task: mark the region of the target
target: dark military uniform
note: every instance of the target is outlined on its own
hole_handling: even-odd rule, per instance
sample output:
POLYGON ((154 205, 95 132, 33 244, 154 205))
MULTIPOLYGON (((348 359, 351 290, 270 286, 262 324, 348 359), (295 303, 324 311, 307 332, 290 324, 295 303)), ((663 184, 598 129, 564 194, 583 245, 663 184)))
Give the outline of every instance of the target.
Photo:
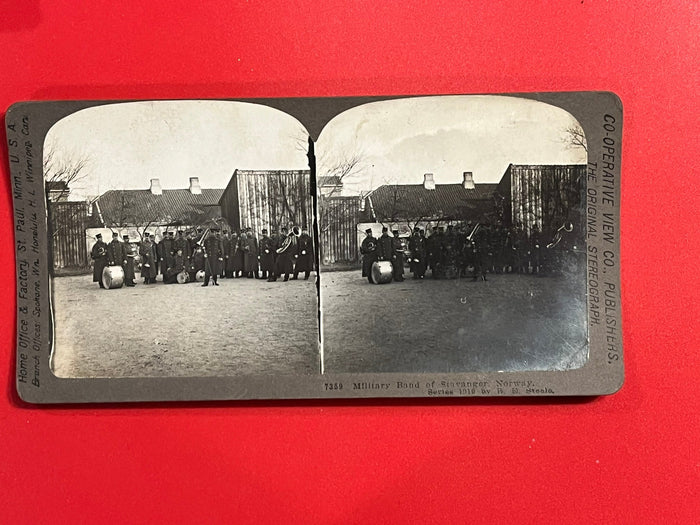
POLYGON ((260 269, 262 273, 261 277, 265 279, 269 278, 275 271, 275 241, 264 232, 263 235, 259 242, 259 249, 260 269))
POLYGON ((157 274, 156 271, 156 261, 157 257, 156 252, 156 248, 152 242, 147 238, 139 244, 139 254, 141 258, 141 274, 144 278, 144 282, 147 284, 155 283, 157 274))
POLYGON ((280 247, 276 250, 277 252, 275 273, 269 280, 275 281, 277 276, 285 275, 284 281, 289 281, 289 276, 293 270, 293 258, 296 253, 297 243, 297 238, 292 232, 282 240, 280 247))
POLYGON ((239 242, 238 235, 233 231, 229 240, 228 245, 224 247, 224 259, 225 274, 227 278, 231 278, 235 277, 235 259, 238 253, 238 244, 239 242))
POLYGON ((220 277, 223 278, 227 277, 226 272, 226 265, 228 261, 228 255, 230 250, 231 240, 227 232, 225 232, 221 240, 222 250, 224 260, 220 267, 220 277))
POLYGON ((486 281, 486 266, 488 258, 489 248, 489 235, 487 229, 481 226, 476 232, 473 237, 474 251, 474 263, 473 279, 476 281, 479 277, 486 281))
POLYGON ((107 245, 102 241, 100 236, 91 250, 91 258, 94 262, 93 273, 93 282, 98 282, 101 289, 104 288, 102 281, 102 275, 104 268, 108 265, 107 254, 107 245))
POLYGON ((189 264, 188 272, 190 276, 190 282, 195 282, 197 272, 205 270, 205 261, 203 249, 197 244, 195 244, 192 256, 191 256, 189 264))
POLYGON ((530 235, 530 264, 531 264, 533 273, 540 273, 542 264, 542 258, 541 256, 543 251, 541 245, 541 241, 539 229, 535 228, 534 227, 530 235))
POLYGON ((398 236, 398 232, 395 232, 395 235, 392 239, 392 273, 394 281, 403 281, 404 269, 404 248, 402 240, 398 236))
POLYGON ((203 286, 207 286, 210 279, 213 279, 213 283, 218 286, 218 276, 220 272, 220 265, 223 260, 223 254, 221 242, 221 238, 217 235, 210 235, 204 240, 205 274, 203 286))
POLYGON ((118 237, 113 237, 113 240, 108 244, 107 249, 107 260, 109 266, 122 266, 125 260, 125 256, 123 248, 123 244, 116 238, 118 237))
POLYGON ((249 278, 253 277, 258 278, 258 241, 252 233, 246 233, 246 243, 244 251, 244 271, 249 278))
POLYGON ((304 279, 308 280, 311 271, 314 265, 313 242, 312 238, 307 233, 303 232, 302 233, 297 240, 297 251, 293 279, 297 279, 299 273, 304 272, 304 279))
POLYGON ((185 264, 188 264, 191 254, 192 256, 188 240, 183 236, 180 230, 177 237, 174 241, 173 246, 173 252, 177 252, 180 249, 185 260, 185 264))
POLYGON ((185 260, 184 256, 176 253, 172 258, 172 266, 167 268, 164 275, 164 283, 169 284, 177 283, 177 275, 182 272, 185 268, 185 260))
POLYGON ((420 279, 424 277, 426 270, 426 239, 421 236, 419 232, 414 232, 409 241, 409 250, 411 254, 411 259, 409 265, 410 271, 413 273, 414 279, 420 279))
POLYGON ((172 267, 173 259, 174 239, 167 235, 158 243, 157 251, 158 255, 160 273, 165 276, 168 268, 172 267))
POLYGON ((393 256, 393 240, 385 230, 377 241, 377 259, 380 261, 391 261, 393 256))
POLYGON ((367 236, 362 242, 360 249, 362 256, 362 277, 367 277, 369 282, 372 283, 371 271, 372 265, 378 258, 377 251, 378 241, 371 233, 370 229, 367 236))
POLYGON ((518 273, 527 273, 528 269, 529 241, 527 234, 524 229, 521 228, 516 231, 515 238, 516 265, 518 273))
POLYGON ((125 260, 126 261, 123 266, 125 277, 125 286, 132 287, 136 285, 135 280, 135 261, 136 251, 129 241, 128 236, 124 236, 123 249, 125 260))
POLYGON ((445 235, 440 226, 429 239, 432 241, 429 246, 432 274, 432 278, 439 278, 444 277, 445 251, 445 235))

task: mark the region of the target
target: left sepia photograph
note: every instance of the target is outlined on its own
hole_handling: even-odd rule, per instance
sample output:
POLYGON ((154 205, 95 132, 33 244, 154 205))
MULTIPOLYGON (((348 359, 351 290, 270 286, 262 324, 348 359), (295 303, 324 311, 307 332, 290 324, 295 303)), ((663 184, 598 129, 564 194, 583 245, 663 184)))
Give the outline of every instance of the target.
POLYGON ((43 167, 46 197, 53 315, 51 368, 56 376, 65 378, 174 377, 317 374, 320 366, 314 206, 308 134, 299 121, 282 111, 254 103, 197 100, 130 102, 99 105, 78 111, 56 122, 45 137, 43 167))

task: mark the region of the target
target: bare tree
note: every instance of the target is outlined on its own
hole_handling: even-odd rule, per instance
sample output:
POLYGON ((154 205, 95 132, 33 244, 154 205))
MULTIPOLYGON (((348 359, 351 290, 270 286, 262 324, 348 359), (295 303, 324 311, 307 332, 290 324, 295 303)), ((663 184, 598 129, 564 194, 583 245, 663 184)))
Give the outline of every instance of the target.
POLYGON ((582 150, 582 161, 587 161, 587 156, 588 150, 586 137, 583 129, 578 124, 569 126, 562 131, 562 141, 567 149, 582 150))
POLYGON ((87 169, 90 163, 90 159, 83 155, 63 155, 59 158, 56 153, 55 145, 48 145, 44 151, 43 162, 43 167, 44 179, 48 196, 50 191, 51 200, 63 200, 68 197, 71 186, 88 176, 87 169))

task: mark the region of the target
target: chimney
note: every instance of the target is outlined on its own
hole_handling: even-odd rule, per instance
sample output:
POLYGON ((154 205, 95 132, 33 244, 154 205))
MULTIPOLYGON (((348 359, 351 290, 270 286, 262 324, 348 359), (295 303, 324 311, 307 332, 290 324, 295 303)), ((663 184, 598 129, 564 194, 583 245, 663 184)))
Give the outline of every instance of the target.
POLYGON ((433 173, 425 173, 424 176, 424 184, 423 182, 424 189, 429 190, 435 190, 435 184, 434 177, 433 173))
POLYGON ((463 182, 462 184, 464 189, 475 189, 475 186, 472 172, 463 172, 463 182))
POLYGON ((201 188, 198 177, 190 177, 189 180, 189 190, 191 194, 200 194, 202 193, 201 188))
POLYGON ((159 179, 157 178, 153 178, 155 179, 150 179, 150 192, 154 195, 162 195, 162 190, 159 179))

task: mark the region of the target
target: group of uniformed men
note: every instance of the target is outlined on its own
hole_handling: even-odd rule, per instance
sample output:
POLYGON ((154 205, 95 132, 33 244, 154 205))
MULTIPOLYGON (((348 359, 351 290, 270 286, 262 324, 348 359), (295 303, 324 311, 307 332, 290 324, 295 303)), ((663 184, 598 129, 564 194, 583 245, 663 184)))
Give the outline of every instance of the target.
POLYGON ((190 282, 195 282, 198 271, 204 271, 204 287, 211 282, 218 287, 218 278, 248 278, 265 279, 269 282, 276 282, 278 277, 284 276, 284 281, 297 279, 301 272, 307 281, 315 263, 313 241, 306 228, 293 228, 291 233, 283 226, 277 235, 268 236, 268 229, 261 229, 262 236, 259 240, 250 227, 238 232, 212 228, 207 236, 199 229, 188 231, 168 231, 158 243, 153 234, 145 234, 143 240, 136 246, 131 243, 127 234, 119 241, 119 234, 115 232, 110 243, 103 242, 101 233, 96 236, 96 242, 91 251, 91 257, 94 261, 93 280, 103 288, 102 279, 103 269, 108 266, 121 266, 124 271, 125 286, 135 286, 136 254, 140 256, 140 272, 145 284, 155 283, 158 274, 162 274, 162 281, 167 284, 177 283, 178 274, 187 272, 190 282))
POLYGON ((529 233, 522 227, 509 228, 485 223, 472 224, 468 222, 460 225, 448 225, 446 229, 441 226, 433 229, 427 237, 423 228, 415 227, 407 242, 400 238, 398 229, 393 231, 393 238, 388 233, 388 228, 384 227, 380 238, 375 238, 371 228, 365 231, 366 236, 361 245, 362 264, 362 275, 372 282, 371 269, 374 261, 390 261, 392 265, 392 276, 394 281, 403 281, 404 263, 407 247, 410 269, 414 279, 423 279, 429 268, 435 279, 446 278, 470 277, 474 280, 487 280, 486 273, 525 273, 542 274, 547 266, 547 249, 542 243, 541 233, 535 228, 529 233))

